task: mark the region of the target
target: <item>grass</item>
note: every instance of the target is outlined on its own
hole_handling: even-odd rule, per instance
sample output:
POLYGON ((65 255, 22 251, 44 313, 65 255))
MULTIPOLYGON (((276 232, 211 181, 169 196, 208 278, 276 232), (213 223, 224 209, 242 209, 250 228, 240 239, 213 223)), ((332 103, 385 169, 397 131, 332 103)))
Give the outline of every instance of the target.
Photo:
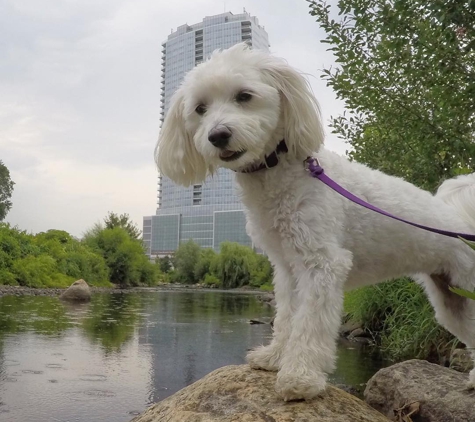
POLYGON ((439 362, 442 357, 447 357, 458 342, 453 336, 436 322, 433 310, 422 288, 414 282, 408 279, 400 279, 373 286, 366 287, 349 292, 345 295, 345 311, 349 314, 350 318, 361 322, 363 327, 372 334, 384 354, 394 360, 401 360, 411 358, 416 358, 439 362))

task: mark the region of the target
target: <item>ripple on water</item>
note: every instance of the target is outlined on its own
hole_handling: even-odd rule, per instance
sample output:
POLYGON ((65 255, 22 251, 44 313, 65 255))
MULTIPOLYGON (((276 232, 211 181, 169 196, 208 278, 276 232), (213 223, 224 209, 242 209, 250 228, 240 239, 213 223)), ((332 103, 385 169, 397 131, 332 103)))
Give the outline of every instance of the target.
POLYGON ((80 376, 80 378, 79 379, 83 381, 91 381, 95 382, 100 381, 106 381, 107 377, 103 375, 95 374, 85 374, 87 375, 80 376))
POLYGON ((50 363, 52 364, 48 364, 44 365, 48 368, 57 369, 65 369, 62 364, 58 364, 50 363))
POLYGON ((20 362, 15 360, 7 359, 3 362, 3 364, 5 367, 12 366, 16 366, 20 365, 20 362))
POLYGON ((44 372, 45 371, 31 370, 22 370, 21 372, 25 374, 43 374, 44 372))
POLYGON ((116 393, 109 390, 91 389, 90 390, 76 391, 69 392, 64 395, 68 398, 73 401, 88 401, 100 399, 105 398, 111 398, 116 397, 116 393))

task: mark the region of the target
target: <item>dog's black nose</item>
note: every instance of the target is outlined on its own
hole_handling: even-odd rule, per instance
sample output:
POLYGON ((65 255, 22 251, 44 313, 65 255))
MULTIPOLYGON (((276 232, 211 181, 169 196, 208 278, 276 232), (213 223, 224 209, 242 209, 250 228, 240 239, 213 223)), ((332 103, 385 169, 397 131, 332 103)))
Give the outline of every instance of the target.
POLYGON ((225 126, 218 126, 210 131, 208 135, 208 140, 216 147, 222 149, 226 148, 232 135, 231 131, 225 126))

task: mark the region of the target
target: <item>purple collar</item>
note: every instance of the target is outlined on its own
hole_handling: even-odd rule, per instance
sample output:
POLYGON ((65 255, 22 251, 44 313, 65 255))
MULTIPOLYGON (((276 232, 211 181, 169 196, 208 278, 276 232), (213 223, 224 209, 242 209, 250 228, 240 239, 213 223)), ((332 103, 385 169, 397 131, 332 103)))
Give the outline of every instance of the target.
POLYGON ((265 157, 264 162, 260 163, 261 164, 256 164, 244 170, 239 171, 237 172, 244 173, 253 173, 265 169, 271 168, 276 166, 279 162, 278 155, 281 153, 286 153, 289 151, 284 139, 278 145, 275 151, 265 157))

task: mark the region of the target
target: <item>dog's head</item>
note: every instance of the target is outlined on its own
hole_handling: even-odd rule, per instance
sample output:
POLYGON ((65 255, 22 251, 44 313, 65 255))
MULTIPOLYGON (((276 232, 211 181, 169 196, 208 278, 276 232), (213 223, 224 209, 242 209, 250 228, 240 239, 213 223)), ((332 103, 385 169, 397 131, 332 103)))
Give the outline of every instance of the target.
POLYGON ((161 172, 176 182, 186 186, 202 181, 219 166, 235 170, 243 169, 261 161, 274 150, 281 140, 285 139, 290 154, 302 160, 318 149, 323 141, 323 133, 318 106, 305 78, 281 59, 257 50, 252 50, 243 43, 226 50, 213 53, 208 61, 199 65, 188 73, 183 82, 172 98, 169 109, 163 124, 155 153, 156 161, 161 172))

